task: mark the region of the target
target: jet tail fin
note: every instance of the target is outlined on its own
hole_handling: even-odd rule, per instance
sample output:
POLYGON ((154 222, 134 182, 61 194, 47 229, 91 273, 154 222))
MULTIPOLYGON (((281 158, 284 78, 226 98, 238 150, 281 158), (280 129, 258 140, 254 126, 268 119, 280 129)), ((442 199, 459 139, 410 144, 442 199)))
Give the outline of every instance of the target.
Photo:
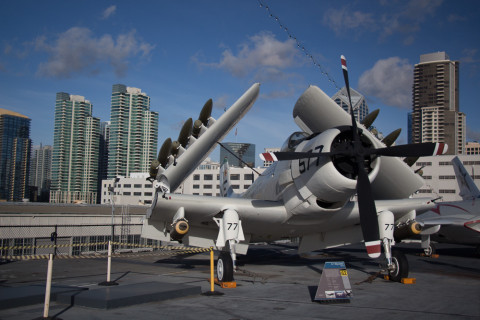
POLYGON ((229 167, 228 159, 225 157, 223 162, 221 166, 220 167, 220 195, 223 197, 231 197, 234 193, 230 180, 229 167))
POLYGON ((455 173, 460 190, 460 195, 463 200, 468 200, 476 198, 480 198, 480 191, 473 180, 464 167, 462 163, 458 157, 452 158, 452 165, 453 163, 455 173))

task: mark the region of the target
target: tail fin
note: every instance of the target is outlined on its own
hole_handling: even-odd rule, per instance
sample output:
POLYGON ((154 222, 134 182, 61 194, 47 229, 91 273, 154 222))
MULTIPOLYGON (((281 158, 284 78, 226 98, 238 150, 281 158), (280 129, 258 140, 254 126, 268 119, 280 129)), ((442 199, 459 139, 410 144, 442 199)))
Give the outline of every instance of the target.
POLYGON ((229 168, 228 159, 225 157, 223 162, 220 168, 220 195, 223 197, 231 197, 234 192, 233 191, 230 180, 229 168))
POLYGON ((468 173, 461 162, 458 157, 452 158, 452 165, 453 163, 455 173, 460 190, 460 195, 463 200, 468 200, 476 198, 480 198, 480 191, 476 185, 472 178, 468 173))

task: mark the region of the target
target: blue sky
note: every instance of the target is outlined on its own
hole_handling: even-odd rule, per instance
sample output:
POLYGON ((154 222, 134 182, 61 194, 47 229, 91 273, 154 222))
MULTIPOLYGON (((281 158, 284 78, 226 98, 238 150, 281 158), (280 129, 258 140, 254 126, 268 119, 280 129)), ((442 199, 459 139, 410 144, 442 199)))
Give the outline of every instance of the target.
MULTIPOLYGON (((185 1, 19 1, 1 1, 0 11, 0 107, 18 112, 31 118, 31 137, 34 144, 53 144, 53 130, 55 94, 61 91, 83 96, 92 102, 94 116, 106 122, 110 117, 110 98, 112 85, 118 83, 140 88, 151 97, 151 110, 159 112, 159 147, 167 137, 176 138, 183 121, 190 117, 195 119, 206 100, 214 99, 213 115, 215 119, 255 82, 261 82, 261 95, 251 110, 239 124, 236 137, 233 132, 223 140, 255 143, 257 154, 267 147, 279 147, 291 132, 298 130, 292 118, 292 109, 299 96, 311 84, 317 85, 331 97, 343 84, 339 55, 347 56, 351 86, 366 96, 370 110, 381 109, 375 125, 385 134, 402 127, 399 143, 407 143, 407 114, 411 109, 412 71, 421 54, 444 51, 454 60, 460 60, 460 110, 467 115, 467 140, 480 140, 480 108, 477 94, 480 90, 480 4, 476 1, 459 0, 373 1, 256 0, 234 1, 223 0, 185 1)), ((218 150, 211 157, 218 161, 218 150)))

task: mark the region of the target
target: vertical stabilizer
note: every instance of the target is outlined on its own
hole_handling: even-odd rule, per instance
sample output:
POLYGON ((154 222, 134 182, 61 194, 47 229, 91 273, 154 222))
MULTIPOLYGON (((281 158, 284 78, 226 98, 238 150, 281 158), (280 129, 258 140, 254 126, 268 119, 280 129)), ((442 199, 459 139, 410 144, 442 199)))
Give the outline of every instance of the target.
POLYGON ((463 200, 468 200, 476 198, 480 198, 480 191, 473 180, 464 167, 462 163, 458 157, 452 158, 452 165, 453 163, 455 173, 460 190, 460 195, 463 200))

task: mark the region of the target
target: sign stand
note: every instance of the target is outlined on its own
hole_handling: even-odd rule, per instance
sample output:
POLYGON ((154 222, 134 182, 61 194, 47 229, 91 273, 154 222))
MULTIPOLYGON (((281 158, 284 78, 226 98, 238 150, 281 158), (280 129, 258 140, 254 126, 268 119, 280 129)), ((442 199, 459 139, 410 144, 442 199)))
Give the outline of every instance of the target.
POLYGON ((325 303, 349 303, 352 296, 352 291, 346 267, 343 261, 337 262, 327 262, 325 263, 314 301, 325 303))

